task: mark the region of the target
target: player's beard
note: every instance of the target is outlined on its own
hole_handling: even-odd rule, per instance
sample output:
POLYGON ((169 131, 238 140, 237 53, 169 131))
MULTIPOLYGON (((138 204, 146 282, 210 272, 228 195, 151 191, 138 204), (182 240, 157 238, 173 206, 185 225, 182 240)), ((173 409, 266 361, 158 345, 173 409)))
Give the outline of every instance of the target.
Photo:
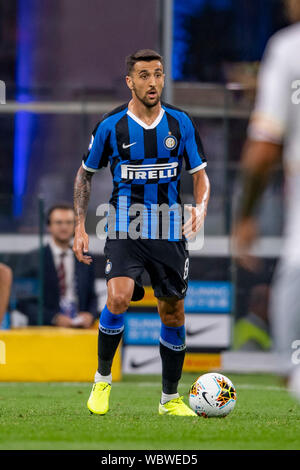
POLYGON ((143 96, 141 96, 138 94, 136 89, 134 85, 133 87, 133 91, 135 94, 138 100, 143 103, 145 107, 151 108, 157 105, 160 101, 160 96, 156 89, 157 95, 157 99, 153 101, 149 102, 147 98, 147 94, 143 96))

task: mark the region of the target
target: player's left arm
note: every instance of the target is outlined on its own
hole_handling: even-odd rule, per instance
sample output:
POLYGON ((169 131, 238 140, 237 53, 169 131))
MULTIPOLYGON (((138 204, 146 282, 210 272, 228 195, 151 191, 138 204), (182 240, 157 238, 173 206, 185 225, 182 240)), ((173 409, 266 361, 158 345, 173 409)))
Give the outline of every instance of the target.
POLYGON ((191 216, 188 220, 184 225, 183 229, 183 233, 187 239, 192 238, 203 226, 204 222, 207 212, 207 208, 209 200, 210 194, 210 184, 209 179, 204 169, 198 171, 192 175, 193 179, 193 192, 196 205, 195 207, 187 206, 187 210, 190 212, 191 216))
POLYGON ((196 207, 186 206, 186 208, 191 214, 188 220, 183 227, 183 233, 187 239, 192 239, 203 226, 207 211, 207 207, 210 195, 210 183, 205 170, 207 164, 201 139, 197 128, 190 116, 186 115, 184 117, 185 140, 184 157, 187 171, 192 175, 193 181, 193 193, 196 207))

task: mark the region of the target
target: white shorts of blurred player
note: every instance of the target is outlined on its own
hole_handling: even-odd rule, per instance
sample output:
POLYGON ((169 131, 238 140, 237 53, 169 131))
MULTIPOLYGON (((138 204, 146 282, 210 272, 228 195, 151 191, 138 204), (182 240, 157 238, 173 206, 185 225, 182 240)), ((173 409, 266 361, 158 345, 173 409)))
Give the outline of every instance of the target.
POLYGON ((275 272, 273 281, 270 306, 271 325, 274 350, 276 357, 278 374, 289 379, 290 386, 300 400, 300 266, 297 264, 293 265, 282 260, 278 264, 275 272))

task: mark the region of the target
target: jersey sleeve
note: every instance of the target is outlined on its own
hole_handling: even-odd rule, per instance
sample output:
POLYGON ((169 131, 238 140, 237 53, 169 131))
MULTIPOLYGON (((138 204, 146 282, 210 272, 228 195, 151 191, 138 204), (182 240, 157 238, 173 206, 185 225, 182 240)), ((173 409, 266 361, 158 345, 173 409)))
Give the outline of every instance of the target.
POLYGON ((282 44, 277 38, 270 40, 266 50, 260 68, 258 79, 258 84, 256 102, 254 110, 251 116, 248 131, 248 137, 253 140, 270 142, 278 144, 282 142, 286 130, 289 111, 290 95, 290 86, 287 60, 288 54, 282 44))
POLYGON ((195 173, 200 170, 205 168, 207 165, 207 161, 204 152, 203 147, 200 136, 195 124, 191 118, 187 115, 185 115, 184 128, 185 126, 185 145, 184 149, 183 154, 185 161, 186 166, 186 170, 191 174, 195 173))
POLYGON ((110 153, 110 148, 109 141, 110 135, 109 130, 103 121, 97 125, 92 134, 87 154, 83 155, 82 165, 84 169, 90 172, 97 172, 102 168, 107 166, 110 153))

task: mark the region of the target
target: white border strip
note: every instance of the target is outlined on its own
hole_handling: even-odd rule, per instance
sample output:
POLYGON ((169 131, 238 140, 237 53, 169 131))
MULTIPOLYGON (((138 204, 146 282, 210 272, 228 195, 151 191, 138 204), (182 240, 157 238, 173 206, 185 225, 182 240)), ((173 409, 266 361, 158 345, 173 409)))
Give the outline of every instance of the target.
MULTIPOLYGON (((25 253, 39 247, 39 239, 38 235, 10 234, 0 235, 0 254, 9 253, 25 253)), ((231 255, 230 250, 230 238, 226 236, 206 236, 204 242, 204 247, 199 251, 190 251, 190 257, 216 256, 215 257, 221 256, 226 257, 231 255)), ((256 256, 262 256, 267 258, 278 257, 280 256, 282 248, 282 239, 279 237, 263 237, 255 246, 253 252, 256 256)), ((102 254, 104 248, 105 240, 100 240, 94 235, 89 236, 89 249, 91 253, 102 254)), ((44 238, 46 244, 49 238, 46 234, 44 238)))
POLYGON ((279 372, 278 365, 278 359, 273 352, 257 352, 235 351, 226 351, 221 354, 222 360, 222 365, 221 369, 226 373, 264 373, 275 374, 279 372))
MULTIPOLYGON (((21 103, 13 101, 7 101, 6 104, 0 106, 0 114, 12 114, 20 111, 24 111, 41 114, 93 114, 104 113, 119 106, 124 103, 118 102, 71 102, 73 101, 65 102, 37 102, 39 101, 25 103, 21 103)), ((245 109, 231 109, 225 110, 225 108, 221 106, 196 106, 183 104, 181 105, 178 104, 179 107, 187 112, 194 117, 211 118, 223 118, 225 117, 239 119, 248 119, 250 115, 250 110, 245 109)))
POLYGON ((203 169, 207 166, 207 162, 205 162, 200 165, 190 170, 188 170, 188 173, 192 175, 193 174, 203 169))
POLYGON ((162 119, 164 115, 165 111, 162 107, 158 116, 155 120, 151 125, 148 125, 140 119, 134 114, 129 110, 127 112, 128 115, 136 122, 142 127, 146 130, 154 129, 159 124, 162 119))
POLYGON ((82 166, 86 171, 90 172, 95 173, 99 171, 99 169, 94 169, 86 166, 84 162, 82 160, 82 166))

